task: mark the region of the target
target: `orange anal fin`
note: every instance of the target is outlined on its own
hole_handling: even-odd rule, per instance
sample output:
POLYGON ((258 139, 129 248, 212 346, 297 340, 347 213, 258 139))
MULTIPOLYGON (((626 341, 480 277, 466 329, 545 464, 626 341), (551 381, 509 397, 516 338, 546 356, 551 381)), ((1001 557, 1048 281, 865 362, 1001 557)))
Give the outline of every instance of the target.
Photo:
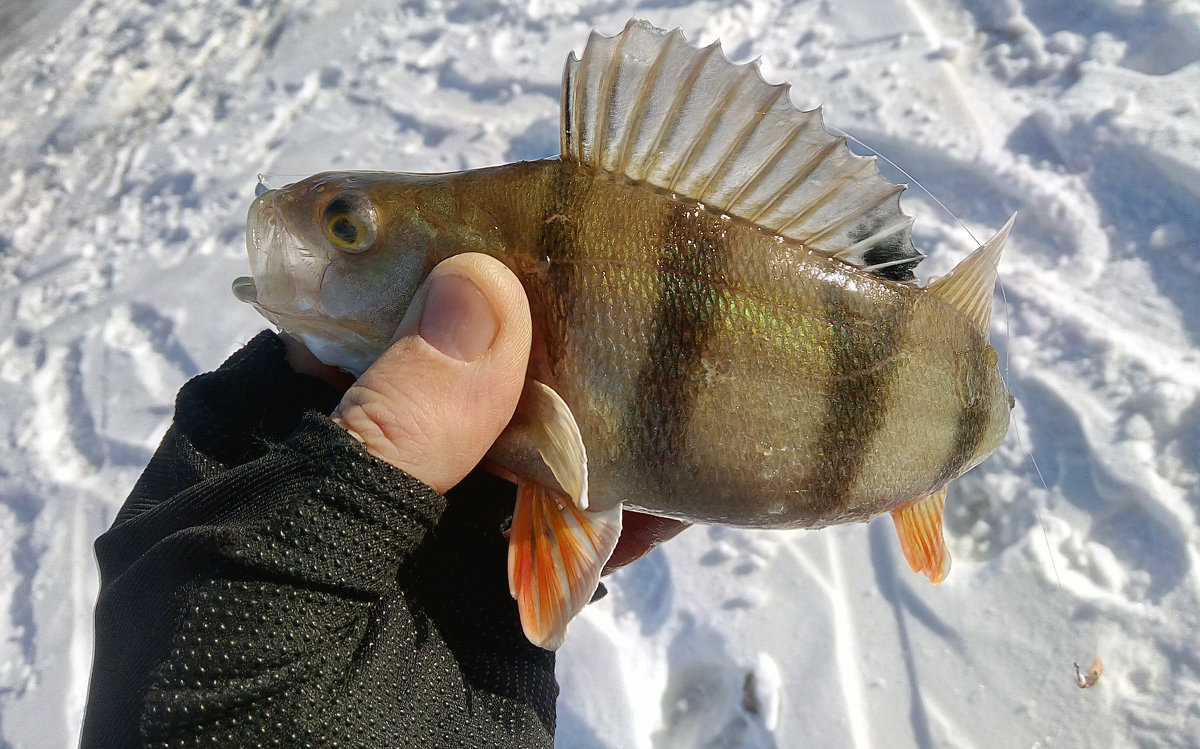
POLYGON ((621 506, 617 505, 605 511, 593 512, 579 509, 570 498, 532 482, 518 481, 516 506, 509 538, 508 573, 510 592, 517 601, 523 629, 530 642, 548 650, 555 650, 563 644, 569 622, 591 599, 597 587, 602 568, 616 545, 621 529, 621 506))
POLYGON ((943 538, 943 515, 946 492, 946 486, 937 491, 896 510, 891 513, 899 537, 901 548, 906 559, 913 571, 924 574, 935 584, 942 582, 948 574, 951 566, 951 558, 943 538))

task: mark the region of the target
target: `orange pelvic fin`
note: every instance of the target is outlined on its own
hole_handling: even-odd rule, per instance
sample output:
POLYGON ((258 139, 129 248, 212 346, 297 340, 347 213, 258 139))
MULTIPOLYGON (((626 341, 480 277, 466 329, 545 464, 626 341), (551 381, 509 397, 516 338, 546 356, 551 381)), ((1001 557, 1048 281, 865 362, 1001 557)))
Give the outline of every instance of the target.
POLYGON ((517 501, 509 539, 508 572, 510 592, 518 603, 523 630, 532 643, 548 650, 558 649, 565 639, 568 623, 590 601, 599 581, 601 570, 615 547, 621 531, 621 506, 617 505, 605 511, 591 512, 580 509, 571 498, 532 482, 519 481, 517 492, 517 501))
POLYGON ((951 558, 943 538, 943 515, 946 492, 946 486, 937 491, 896 510, 891 513, 895 524, 903 554, 914 572, 923 573, 935 584, 942 582, 950 571, 951 558))

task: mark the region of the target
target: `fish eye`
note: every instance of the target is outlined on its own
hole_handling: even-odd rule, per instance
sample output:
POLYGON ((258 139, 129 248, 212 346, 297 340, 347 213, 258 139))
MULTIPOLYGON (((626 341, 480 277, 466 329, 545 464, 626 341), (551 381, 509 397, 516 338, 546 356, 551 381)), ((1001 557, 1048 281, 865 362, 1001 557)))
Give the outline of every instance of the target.
POLYGON ((343 192, 336 196, 326 207, 323 215, 322 224, 326 238, 336 247, 347 252, 356 253, 365 251, 373 245, 376 238, 376 213, 372 201, 366 196, 357 192, 343 192))

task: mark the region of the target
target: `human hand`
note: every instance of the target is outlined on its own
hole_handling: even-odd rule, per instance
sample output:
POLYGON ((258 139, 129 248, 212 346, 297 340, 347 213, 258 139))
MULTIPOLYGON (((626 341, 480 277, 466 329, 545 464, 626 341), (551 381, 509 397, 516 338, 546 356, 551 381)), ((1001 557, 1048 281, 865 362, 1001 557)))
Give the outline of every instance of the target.
MULTIPOLYGON (((530 349, 531 325, 528 301, 520 282, 502 263, 486 255, 470 253, 452 257, 437 266, 419 289, 389 348, 357 381, 341 370, 322 364, 298 341, 284 335, 289 361, 295 371, 319 376, 345 392, 342 400, 331 417, 363 443, 368 451, 444 494, 476 467, 510 420, 522 390, 530 349)), ((688 523, 625 511, 621 538, 606 567, 605 573, 636 560, 684 529, 688 523)))

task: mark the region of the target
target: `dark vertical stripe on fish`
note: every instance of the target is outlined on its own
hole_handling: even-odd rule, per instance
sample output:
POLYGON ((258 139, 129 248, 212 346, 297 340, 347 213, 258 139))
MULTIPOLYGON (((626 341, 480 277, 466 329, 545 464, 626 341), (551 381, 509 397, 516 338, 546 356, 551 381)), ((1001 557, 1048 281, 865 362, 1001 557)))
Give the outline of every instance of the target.
POLYGON ((892 402, 891 396, 898 362, 897 353, 911 306, 898 298, 891 304, 869 310, 855 310, 849 302, 847 292, 841 284, 831 284, 826 288, 824 302, 826 319, 832 327, 830 360, 826 411, 818 442, 824 458, 811 472, 806 483, 815 508, 825 517, 832 517, 843 504, 843 497, 854 487, 874 439, 892 402))
POLYGON ((546 355, 551 375, 558 375, 558 365, 562 360, 570 333, 577 295, 573 288, 578 268, 571 260, 576 256, 575 233, 569 219, 572 214, 572 187, 578 182, 578 176, 572 173, 573 167, 563 164, 555 171, 546 194, 546 204, 538 238, 538 256, 546 261, 546 293, 529 294, 531 302, 541 306, 536 314, 541 314, 546 355))
POLYGON ((630 405, 627 434, 632 435, 635 458, 653 476, 668 461, 680 455, 687 447, 687 431, 702 383, 702 358, 709 342, 719 327, 728 254, 726 226, 722 220, 695 206, 678 205, 666 216, 656 283, 660 290, 648 346, 630 405))
POLYGON ((966 352, 960 355, 959 368, 959 397, 962 407, 956 423, 951 448, 939 475, 939 485, 957 476, 972 458, 984 436, 989 415, 988 402, 985 391, 991 365, 986 354, 988 345, 985 340, 971 343, 966 352))

